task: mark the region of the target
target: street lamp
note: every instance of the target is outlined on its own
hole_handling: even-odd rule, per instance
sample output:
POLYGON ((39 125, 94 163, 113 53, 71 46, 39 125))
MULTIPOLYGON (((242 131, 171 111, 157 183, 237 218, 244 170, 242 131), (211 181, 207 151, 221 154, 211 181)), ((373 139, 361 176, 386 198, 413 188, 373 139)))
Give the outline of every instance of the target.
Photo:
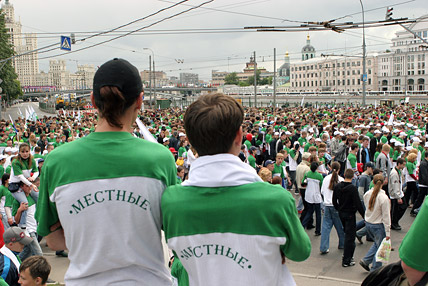
POLYGON ((362 22, 363 38, 363 73, 362 77, 363 85, 363 91, 362 106, 364 107, 366 104, 366 83, 367 79, 366 68, 366 52, 365 33, 365 25, 364 10, 362 0, 359 0, 361 5, 362 11, 362 22))
MULTIPOLYGON (((155 59, 153 50, 149 48, 143 48, 143 50, 147 50, 151 51, 152 55, 153 74, 153 88, 154 86, 153 94, 153 98, 155 105, 155 109, 156 107, 156 82, 155 65, 155 59)), ((150 77, 151 79, 151 74, 150 77)))

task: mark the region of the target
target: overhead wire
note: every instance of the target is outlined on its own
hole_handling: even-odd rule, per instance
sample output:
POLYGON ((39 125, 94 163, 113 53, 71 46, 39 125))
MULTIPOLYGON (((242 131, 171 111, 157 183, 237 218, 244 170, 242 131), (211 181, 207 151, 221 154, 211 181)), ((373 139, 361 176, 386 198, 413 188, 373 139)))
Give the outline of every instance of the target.
MULTIPOLYGON (((160 20, 154 22, 141 28, 134 30, 119 36, 114 37, 114 38, 103 41, 99 43, 88 46, 83 48, 68 52, 68 54, 74 53, 91 48, 122 38, 129 35, 142 30, 148 28, 165 21, 183 14, 203 6, 214 1, 215 0, 208 0, 196 6, 194 6, 190 8, 166 17, 160 20)), ((57 55, 53 55, 40 58, 38 59, 44 59, 56 57, 61 55, 63 54, 55 54, 57 55)))

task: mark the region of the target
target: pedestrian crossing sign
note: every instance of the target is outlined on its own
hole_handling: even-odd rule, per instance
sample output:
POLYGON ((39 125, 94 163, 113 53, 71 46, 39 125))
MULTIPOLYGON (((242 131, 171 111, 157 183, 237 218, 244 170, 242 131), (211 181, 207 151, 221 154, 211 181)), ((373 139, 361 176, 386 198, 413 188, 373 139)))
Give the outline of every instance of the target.
POLYGON ((71 39, 70 37, 62 36, 61 35, 60 48, 62 50, 71 51, 71 39))

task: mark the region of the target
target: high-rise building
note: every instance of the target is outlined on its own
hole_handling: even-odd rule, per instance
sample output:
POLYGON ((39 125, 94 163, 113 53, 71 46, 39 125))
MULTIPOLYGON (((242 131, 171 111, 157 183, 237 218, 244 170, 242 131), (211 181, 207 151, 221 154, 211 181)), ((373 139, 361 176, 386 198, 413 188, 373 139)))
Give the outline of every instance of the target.
POLYGON ((35 34, 31 33, 22 33, 22 26, 20 22, 15 20, 14 7, 8 0, 6 0, 2 7, 3 14, 5 15, 5 25, 10 37, 10 41, 16 54, 18 55, 26 53, 25 55, 14 58, 12 63, 18 76, 18 80, 21 82, 21 86, 29 86, 36 85, 36 75, 39 73, 38 56, 37 52, 33 53, 27 53, 37 49, 37 39, 35 34))

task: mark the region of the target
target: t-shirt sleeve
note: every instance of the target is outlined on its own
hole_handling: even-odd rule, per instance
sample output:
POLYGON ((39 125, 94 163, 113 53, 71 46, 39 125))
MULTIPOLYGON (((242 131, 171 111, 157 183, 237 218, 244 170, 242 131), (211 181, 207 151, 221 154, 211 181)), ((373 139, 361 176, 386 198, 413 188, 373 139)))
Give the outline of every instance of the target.
POLYGON ((20 164, 18 159, 17 159, 13 160, 13 161, 11 165, 13 169, 14 174, 15 176, 22 175, 23 173, 22 169, 22 165, 20 164))
POLYGON ((428 257, 425 252, 420 250, 426 249, 428 243, 428 200, 425 200, 422 206, 421 210, 417 216, 410 229, 404 238, 400 246, 399 250, 399 254, 402 261, 408 266, 420 271, 424 272, 428 272, 428 257))
POLYGON ((41 182, 39 190, 39 196, 37 204, 36 213, 35 218, 39 222, 38 226, 37 231, 39 235, 45 236, 51 233, 50 228, 54 224, 59 221, 56 205, 50 199, 50 194, 54 192, 53 187, 49 185, 49 166, 44 164, 43 171, 41 177, 41 182))
POLYGON ((34 158, 32 160, 32 173, 35 173, 39 171, 38 168, 37 164, 34 158))

